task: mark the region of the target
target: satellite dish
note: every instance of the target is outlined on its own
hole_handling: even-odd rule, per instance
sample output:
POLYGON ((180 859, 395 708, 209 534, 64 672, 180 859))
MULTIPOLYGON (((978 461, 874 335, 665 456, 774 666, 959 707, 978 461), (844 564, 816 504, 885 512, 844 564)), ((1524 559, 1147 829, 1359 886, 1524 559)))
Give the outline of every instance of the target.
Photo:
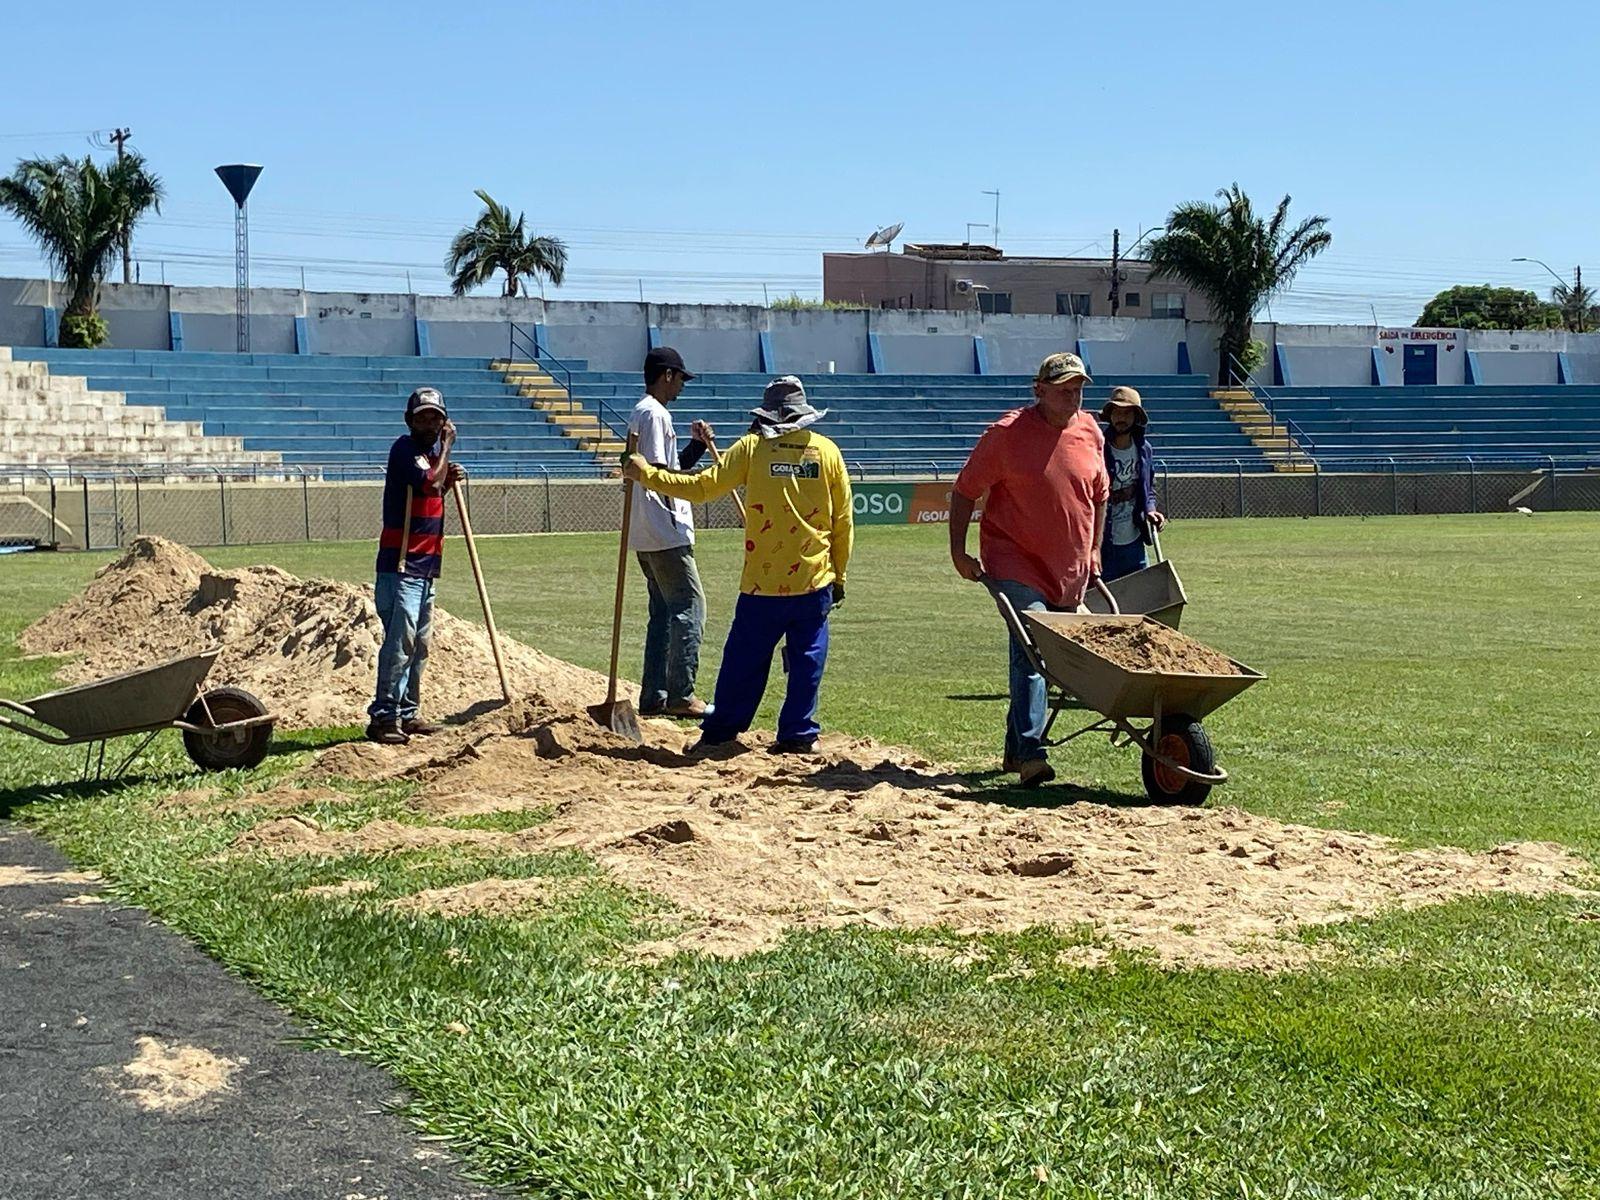
POLYGON ((879 246, 889 248, 892 242, 903 230, 904 222, 898 222, 891 225, 880 228, 873 233, 865 242, 865 248, 870 249, 879 246))

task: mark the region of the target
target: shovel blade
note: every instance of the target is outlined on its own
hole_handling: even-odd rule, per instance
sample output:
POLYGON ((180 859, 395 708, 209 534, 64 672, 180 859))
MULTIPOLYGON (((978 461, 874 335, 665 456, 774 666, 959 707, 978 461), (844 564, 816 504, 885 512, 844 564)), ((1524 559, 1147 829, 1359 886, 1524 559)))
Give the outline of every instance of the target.
POLYGON ((640 726, 637 713, 632 703, 626 700, 619 700, 612 702, 588 706, 587 711, 598 725, 636 743, 643 743, 644 739, 640 726))

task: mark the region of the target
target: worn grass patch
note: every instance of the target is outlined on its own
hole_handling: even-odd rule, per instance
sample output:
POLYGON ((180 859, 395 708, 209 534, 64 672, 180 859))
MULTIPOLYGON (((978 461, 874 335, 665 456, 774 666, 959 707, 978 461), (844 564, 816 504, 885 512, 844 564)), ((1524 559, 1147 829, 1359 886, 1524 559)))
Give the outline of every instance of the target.
MULTIPOLYGON (((851 931, 790 935, 776 950, 744 959, 638 962, 631 949, 677 927, 678 915, 609 881, 580 856, 430 852, 333 859, 210 858, 268 812, 160 807, 164 795, 201 786, 238 799, 279 787, 320 735, 298 736, 248 776, 190 777, 176 739, 163 735, 139 777, 114 787, 68 786, 76 755, 10 739, 0 760, 0 802, 315 1024, 327 1043, 385 1064, 410 1087, 417 1122, 456 1141, 489 1178, 545 1195, 1243 1197, 1585 1197, 1600 1193, 1600 926, 1585 899, 1478 900, 1302 933, 1327 956, 1303 972, 1165 971, 1081 928, 988 937, 851 931), (406 911, 391 900, 486 879, 550 879, 549 902, 498 917, 406 911), (297 893, 353 879, 373 886, 341 897, 297 893)), ((1192 597, 1184 629, 1272 677, 1207 723, 1235 782, 1225 799, 1279 818, 1475 847, 1533 837, 1600 854, 1592 752, 1600 704, 1600 620, 1593 555, 1600 519, 1562 514, 1514 521, 1495 517, 1182 524, 1168 540, 1192 597)), ((950 575, 939 530, 865 529, 824 692, 824 721, 985 770, 998 747, 1004 680, 1002 632, 985 598, 950 575)), ((506 630, 585 665, 604 665, 607 538, 492 539, 483 552, 506 630)), ((8 650, 17 628, 80 584, 95 562, 39 555, 6 562, 0 695, 48 690, 50 665, 8 650)), ((296 810, 333 829, 384 819, 514 833, 545 813, 498 813, 443 822, 414 813, 408 787, 342 785, 296 810)), ((1030 796, 1138 802, 1137 765, 1127 753, 1078 742, 1055 757, 1076 790, 1030 796)), ((362 545, 232 550, 212 557, 364 579, 371 549, 362 545)), ((712 533, 699 551, 714 610, 702 680, 708 691, 734 584, 737 546, 712 533)), ((471 580, 453 570, 442 601, 469 616, 471 580)))

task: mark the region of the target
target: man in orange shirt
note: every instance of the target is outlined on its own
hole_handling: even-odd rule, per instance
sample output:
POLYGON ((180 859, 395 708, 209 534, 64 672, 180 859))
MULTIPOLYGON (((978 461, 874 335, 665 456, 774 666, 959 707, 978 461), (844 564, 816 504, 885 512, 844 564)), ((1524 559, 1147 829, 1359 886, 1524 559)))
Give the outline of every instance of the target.
MULTIPOLYGON (((1035 404, 1005 414, 980 437, 952 489, 949 545, 955 569, 963 578, 976 581, 987 574, 1018 610, 1075 611, 1096 573, 1109 492, 1101 431, 1093 417, 1082 411, 1083 387, 1091 381, 1079 356, 1065 352, 1049 355, 1040 366, 1033 385, 1035 404), (987 492, 980 525, 980 562, 967 553, 967 533, 976 504, 987 492)), ((1023 787, 1034 787, 1054 779, 1042 742, 1047 716, 1046 685, 1014 640, 1010 648, 1010 697, 1003 769, 1018 772, 1023 787)))

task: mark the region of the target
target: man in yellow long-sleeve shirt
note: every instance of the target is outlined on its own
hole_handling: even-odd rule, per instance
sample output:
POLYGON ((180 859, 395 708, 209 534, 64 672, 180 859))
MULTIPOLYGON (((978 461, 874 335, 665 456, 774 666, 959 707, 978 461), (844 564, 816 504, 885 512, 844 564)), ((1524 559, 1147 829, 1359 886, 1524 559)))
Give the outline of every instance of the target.
POLYGON ((739 597, 716 684, 714 706, 702 724, 698 752, 730 744, 751 725, 768 680, 773 652, 780 640, 785 641, 789 674, 786 695, 779 717, 775 753, 810 753, 820 730, 815 713, 829 643, 828 614, 843 601, 846 570, 853 540, 852 497, 848 474, 836 444, 808 428, 826 413, 810 406, 799 378, 787 375, 768 384, 751 432, 733 444, 718 464, 698 474, 685 474, 653 466, 637 454, 627 462, 624 475, 650 489, 691 501, 709 501, 745 486, 745 556, 739 597))

